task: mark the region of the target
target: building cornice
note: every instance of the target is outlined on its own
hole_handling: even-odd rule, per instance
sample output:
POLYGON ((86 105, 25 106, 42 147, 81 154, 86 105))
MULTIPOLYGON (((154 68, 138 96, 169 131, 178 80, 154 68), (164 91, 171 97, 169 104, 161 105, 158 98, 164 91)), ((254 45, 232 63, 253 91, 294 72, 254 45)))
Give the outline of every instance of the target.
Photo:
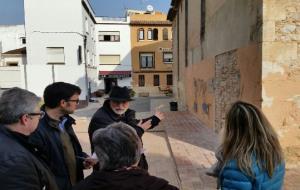
POLYGON ((171 4, 171 6, 168 12, 167 16, 167 20, 171 21, 172 22, 177 14, 178 12, 178 8, 180 4, 182 1, 183 0, 172 0, 170 6, 171 4))
POLYGON ((160 26, 172 26, 172 23, 169 21, 148 21, 142 20, 138 21, 140 20, 134 20, 136 21, 132 21, 131 20, 130 25, 135 26, 142 26, 140 25, 147 26, 153 25, 160 26))
POLYGON ((87 1, 82 0, 82 3, 83 7, 90 17, 94 24, 96 24, 95 15, 92 8, 89 3, 89 1, 85 2, 87 1))

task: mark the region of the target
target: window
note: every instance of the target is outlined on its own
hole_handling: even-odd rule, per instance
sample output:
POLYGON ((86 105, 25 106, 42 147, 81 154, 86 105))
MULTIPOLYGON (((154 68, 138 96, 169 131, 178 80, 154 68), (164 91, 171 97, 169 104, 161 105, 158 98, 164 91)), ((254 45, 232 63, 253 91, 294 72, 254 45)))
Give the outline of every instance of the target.
POLYGON ((18 62, 7 62, 7 66, 9 66, 13 67, 18 66, 18 62))
POLYGON ((21 37, 21 44, 26 44, 26 38, 25 37, 21 37))
POLYGON ((158 29, 154 28, 156 29, 153 29, 153 40, 158 40, 158 29))
POLYGON ((153 85, 155 86, 159 86, 160 85, 159 76, 160 75, 154 75, 153 85))
POLYGON ((86 58, 86 62, 89 66, 90 62, 90 54, 89 50, 87 50, 86 58))
POLYGON ((144 29, 142 28, 141 27, 138 31, 138 39, 140 40, 144 40, 144 29))
POLYGON ((100 64, 103 65, 120 65, 120 55, 100 55, 100 64))
POLYGON ((139 79, 138 82, 139 84, 137 85, 141 86, 145 86, 145 76, 143 75, 139 75, 139 79))
POLYGON ((140 53, 140 68, 154 68, 154 53, 140 53))
POLYGON ((85 19, 85 27, 86 33, 89 33, 89 26, 87 16, 85 19))
POLYGON ((206 6, 206 2, 205 0, 201 0, 201 19, 200 23, 201 21, 200 36, 200 40, 203 41, 205 33, 205 23, 206 15, 205 10, 206 6))
POLYGON ((172 52, 163 52, 163 62, 166 63, 173 63, 173 56, 172 52))
POLYGON ((167 74, 167 85, 173 85, 173 78, 172 74, 167 74))
POLYGON ((46 51, 47 55, 47 63, 50 64, 64 64, 65 62, 64 47, 47 47, 46 51))
POLYGON ((169 29, 165 28, 163 30, 163 40, 168 40, 168 30, 169 29))
POLYGON ((114 31, 110 32, 100 31, 99 34, 99 41, 114 42, 119 42, 120 40, 120 32, 118 31, 114 31))
POLYGON ((148 29, 147 34, 147 38, 148 40, 152 40, 153 34, 153 33, 152 29, 148 29))
POLYGON ((78 64, 81 64, 82 62, 82 46, 78 46, 77 54, 78 56, 78 64))

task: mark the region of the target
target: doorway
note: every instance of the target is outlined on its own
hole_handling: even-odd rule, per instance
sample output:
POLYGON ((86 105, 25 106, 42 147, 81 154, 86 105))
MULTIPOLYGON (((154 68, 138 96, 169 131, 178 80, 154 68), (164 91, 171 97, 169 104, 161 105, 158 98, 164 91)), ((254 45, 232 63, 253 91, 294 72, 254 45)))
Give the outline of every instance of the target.
POLYGON ((117 82, 117 78, 104 78, 105 89, 105 93, 108 94, 111 90, 113 86, 117 86, 118 85, 117 82))

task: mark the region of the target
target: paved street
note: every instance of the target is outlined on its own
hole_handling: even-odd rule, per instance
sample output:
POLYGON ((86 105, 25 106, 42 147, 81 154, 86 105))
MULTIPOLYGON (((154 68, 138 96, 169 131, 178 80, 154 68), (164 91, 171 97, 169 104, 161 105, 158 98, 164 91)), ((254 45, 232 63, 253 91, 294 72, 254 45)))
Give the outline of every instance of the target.
MULTIPOLYGON (((211 129, 206 127, 195 117, 189 113, 181 111, 175 112, 169 112, 169 102, 172 99, 162 98, 139 98, 131 104, 131 108, 138 110, 137 118, 143 118, 149 116, 154 113, 155 109, 160 106, 160 110, 165 112, 166 117, 157 128, 144 134, 143 138, 144 146, 149 164, 149 173, 167 179, 170 183, 179 187, 183 190, 197 190, 206 189, 204 190, 216 189, 216 179, 205 175, 205 171, 215 162, 214 151, 217 147, 219 138, 211 129)), ((103 98, 97 103, 92 103, 86 108, 78 110, 74 115, 77 119, 76 131, 79 137, 85 151, 90 152, 89 142, 87 132, 87 126, 92 115, 103 102, 103 98)), ((300 189, 300 172, 299 168, 287 168, 285 183, 285 189, 292 190, 300 189)), ((86 176, 92 171, 86 171, 86 176)))

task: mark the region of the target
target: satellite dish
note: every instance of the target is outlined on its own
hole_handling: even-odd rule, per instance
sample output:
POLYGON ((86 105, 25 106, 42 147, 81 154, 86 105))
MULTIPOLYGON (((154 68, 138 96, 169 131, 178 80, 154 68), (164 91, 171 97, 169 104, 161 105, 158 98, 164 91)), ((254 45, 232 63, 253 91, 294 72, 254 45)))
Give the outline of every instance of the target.
POLYGON ((152 5, 147 5, 147 11, 152 12, 154 9, 152 5))

